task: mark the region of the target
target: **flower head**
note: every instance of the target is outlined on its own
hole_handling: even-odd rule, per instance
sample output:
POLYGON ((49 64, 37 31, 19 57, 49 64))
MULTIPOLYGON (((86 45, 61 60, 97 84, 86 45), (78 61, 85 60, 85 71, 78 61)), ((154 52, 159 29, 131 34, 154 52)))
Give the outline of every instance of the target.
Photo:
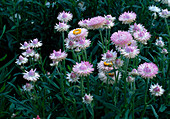
POLYGON ((104 17, 100 16, 96 16, 98 17, 94 17, 89 20, 88 25, 89 29, 94 29, 92 30, 96 29, 103 28, 103 24, 104 25, 106 21, 104 17))
POLYGON ((25 53, 24 51, 22 54, 22 55, 26 57, 31 57, 29 56, 33 57, 35 53, 36 52, 32 49, 28 48, 25 53))
POLYGON ((69 29, 70 25, 67 25, 67 24, 63 22, 64 23, 60 22, 58 22, 60 23, 55 25, 57 26, 54 26, 55 29, 60 32, 65 31, 67 31, 69 29))
POLYGON ((135 58, 140 52, 138 51, 140 50, 136 48, 138 47, 130 46, 126 46, 120 50, 121 54, 123 54, 125 57, 130 58, 135 58))
POLYGON ((93 98, 94 97, 89 94, 88 96, 86 93, 84 97, 82 97, 84 103, 89 104, 90 104, 93 99, 93 98))
POLYGON ((129 75, 126 79, 126 81, 130 83, 133 82, 134 82, 135 78, 130 76, 129 75))
POLYGON ((71 13, 63 11, 64 12, 60 12, 57 18, 58 20, 63 22, 67 22, 71 20, 72 20, 73 15, 71 13))
POLYGON ((37 81, 38 78, 39 80, 40 75, 34 71, 36 71, 36 68, 35 70, 31 69, 28 73, 28 71, 24 71, 27 72, 22 74, 24 74, 23 78, 29 81, 35 81, 33 82, 37 81))
POLYGON ((150 11, 159 13, 161 11, 160 8, 153 5, 148 7, 150 8, 149 9, 150 11))
POLYGON ((151 80, 154 76, 155 78, 157 73, 158 75, 158 67, 153 63, 145 63, 147 62, 144 63, 140 65, 139 65, 138 69, 138 73, 144 78, 151 78, 151 80))
POLYGON ((134 25, 130 25, 129 32, 133 34, 134 32, 138 31, 142 31, 146 30, 144 26, 142 24, 138 24, 134 23, 134 25))
POLYGON ((37 48, 42 46, 42 44, 40 40, 39 42, 37 38, 35 39, 32 40, 34 41, 31 40, 30 46, 34 48, 37 48))
POLYGON ((15 63, 18 65, 24 64, 28 62, 28 59, 27 58, 22 56, 23 55, 20 55, 18 60, 17 58, 15 63))
POLYGON ((163 48, 161 52, 163 54, 168 54, 168 53, 167 49, 163 48))
POLYGON ((169 9, 163 9, 160 13, 159 11, 159 16, 163 18, 168 18, 170 15, 170 11, 167 10, 169 9))
POLYGON ((88 27, 89 19, 85 20, 87 19, 83 20, 82 20, 78 22, 79 27, 80 26, 88 29, 88 27))
POLYGON ((76 43, 76 47, 79 47, 81 49, 85 49, 90 46, 91 42, 90 39, 87 39, 83 38, 81 39, 76 43))
POLYGON ((101 72, 108 72, 112 70, 113 70, 113 63, 111 62, 107 62, 109 63, 102 61, 101 61, 97 64, 97 68, 99 71, 99 72, 103 71, 101 72))
POLYGON ((123 66, 124 61, 118 58, 118 59, 115 60, 115 66, 118 67, 119 67, 123 66))
POLYGON ((61 61, 67 57, 67 53, 63 52, 61 52, 61 48, 59 51, 55 51, 54 49, 52 54, 50 54, 49 58, 50 56, 50 59, 58 61, 61 61))
POLYGON ((134 76, 138 76, 139 74, 137 70, 135 69, 134 69, 128 74, 134 76))
POLYGON ((149 89, 152 95, 157 96, 161 96, 164 92, 165 90, 161 87, 163 86, 159 86, 158 83, 154 85, 151 85, 150 89, 149 89))
POLYGON ((73 71, 79 75, 80 76, 85 76, 90 75, 90 72, 91 74, 93 70, 94 72, 94 68, 91 68, 94 66, 92 65, 88 62, 84 61, 81 61, 81 63, 75 63, 77 64, 73 66, 73 71))
POLYGON ((76 28, 78 29, 74 29, 69 32, 68 37, 70 39, 77 40, 77 41, 85 37, 87 37, 88 33, 87 29, 83 28, 76 28))
POLYGON ((106 53, 102 54, 102 60, 105 61, 109 62, 114 61, 115 61, 115 60, 117 57, 117 52, 115 50, 113 53, 113 50, 109 51, 109 49, 106 53))
POLYGON ((130 11, 126 12, 125 12, 119 16, 119 21, 122 21, 123 24, 129 24, 133 22, 133 20, 134 22, 136 18, 136 14, 133 12, 128 12, 130 11))
POLYGON ((20 43, 21 46, 20 49, 25 50, 29 48, 30 46, 30 44, 25 41, 24 44, 22 44, 20 43))
POLYGON ((128 32, 124 31, 120 31, 113 33, 111 37, 111 40, 113 43, 114 44, 117 46, 123 47, 124 46, 129 43, 132 39, 132 35, 128 32))
POLYGON ((157 39, 155 44, 160 47, 163 47, 164 46, 164 42, 162 41, 162 37, 159 37, 159 39, 157 39))
POLYGON ((76 44, 77 42, 71 39, 66 38, 65 41, 66 42, 65 45, 67 49, 72 49, 76 48, 76 44))
POLYGON ((111 16, 112 15, 107 15, 106 14, 105 19, 113 22, 113 20, 114 22, 116 18, 111 16))
POLYGON ((27 85, 22 86, 22 87, 24 91, 28 91, 28 92, 32 90, 34 86, 32 84, 28 83, 25 84, 27 85))
POLYGON ((67 74, 67 78, 65 78, 69 80, 69 82, 70 82, 74 83, 72 82, 78 82, 79 77, 78 76, 75 72, 72 72, 67 74))

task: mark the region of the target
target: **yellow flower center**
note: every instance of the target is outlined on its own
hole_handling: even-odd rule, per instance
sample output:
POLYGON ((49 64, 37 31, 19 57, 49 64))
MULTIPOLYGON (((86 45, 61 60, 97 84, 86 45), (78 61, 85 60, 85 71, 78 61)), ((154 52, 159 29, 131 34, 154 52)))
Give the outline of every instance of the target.
POLYGON ((113 65, 113 63, 112 62, 108 63, 104 62, 104 66, 107 66, 112 67, 113 65))
POLYGON ((115 75, 113 71, 112 73, 108 73, 109 76, 113 77, 115 75))
POLYGON ((130 42, 126 45, 130 46, 131 44, 131 42, 130 42))
POLYGON ((81 29, 75 29, 74 31, 73 29, 73 34, 76 35, 80 34, 81 33, 81 29))

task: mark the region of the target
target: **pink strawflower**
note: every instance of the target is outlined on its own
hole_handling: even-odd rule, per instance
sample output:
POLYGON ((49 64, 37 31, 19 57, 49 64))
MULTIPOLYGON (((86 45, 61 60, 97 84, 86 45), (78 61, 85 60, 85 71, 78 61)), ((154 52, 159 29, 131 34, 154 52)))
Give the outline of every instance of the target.
POLYGON ((160 13, 159 11, 159 16, 163 18, 168 18, 170 15, 170 11, 167 10, 169 9, 163 9, 160 13))
POLYGON ((119 32, 114 32, 111 37, 111 40, 113 43, 114 44, 117 46, 122 47, 129 43, 132 39, 132 35, 128 32, 124 31, 117 31, 119 32))
POLYGON ((34 87, 32 84, 28 83, 25 84, 27 85, 22 86, 23 90, 26 91, 30 92, 34 87))
POLYGON ((88 29, 89 27, 88 28, 89 18, 86 20, 87 19, 79 21, 78 24, 80 26, 88 29))
POLYGON ((75 72, 71 71, 73 72, 66 74, 67 75, 66 79, 68 79, 68 81, 73 83, 74 82, 78 82, 79 77, 78 76, 75 72))
POLYGON ((36 118, 32 118, 35 119, 41 119, 38 114, 36 118))
POLYGON ((50 54, 49 58, 50 56, 50 59, 57 61, 61 61, 67 57, 67 53, 63 52, 61 52, 61 48, 59 51, 55 51, 54 49, 52 54, 50 54))
POLYGON ((118 67, 122 67, 124 62, 124 61, 120 59, 116 59, 115 62, 115 66, 118 67))
POLYGON ((106 14, 105 19, 113 22, 113 20, 114 22, 116 18, 111 16, 112 15, 107 15, 106 14))
POLYGON ((31 40, 30 46, 34 48, 37 48, 42 46, 42 44, 40 40, 39 42, 37 38, 35 39, 32 40, 34 41, 31 40))
POLYGON ((54 29, 55 29, 60 32, 67 31, 69 29, 70 25, 67 25, 67 24, 63 22, 62 24, 60 21, 58 25, 57 23, 55 27, 54 25, 54 29))
POLYGON ((91 68, 94 66, 92 65, 88 62, 84 61, 81 61, 81 63, 75 63, 77 64, 73 66, 73 71, 79 75, 80 76, 85 76, 90 75, 90 72, 91 74, 93 70, 94 72, 94 68, 91 68))
POLYGON ((20 43, 21 46, 20 49, 25 50, 29 48, 30 46, 30 44, 25 41, 24 44, 22 44, 20 43))
POLYGON ((69 40, 70 39, 77 40, 78 42, 79 39, 83 39, 81 38, 87 37, 88 33, 88 30, 84 28, 78 28, 71 30, 68 35, 69 40))
POLYGON ((128 46, 126 46, 120 50, 121 54, 123 54, 123 56, 125 56, 127 58, 135 58, 140 52, 138 51, 140 50, 136 48, 138 47, 128 46))
POLYGON ((33 82, 37 81, 38 78, 39 80, 40 75, 34 71, 36 71, 36 68, 35 70, 31 69, 28 73, 28 71, 24 71, 27 72, 22 74, 24 74, 23 78, 29 81, 35 81, 33 82))
POLYGON ((136 17, 136 14, 133 12, 128 12, 130 11, 126 12, 125 12, 119 16, 119 21, 122 21, 123 24, 129 24, 135 21, 136 17))
POLYGON ((162 37, 158 37, 160 38, 158 40, 157 38, 155 44, 160 47, 163 47, 164 46, 164 42, 162 41, 162 37))
POLYGON ((88 96, 86 93, 84 97, 82 97, 84 103, 89 104, 90 104, 93 99, 93 98, 94 97, 89 94, 88 96))
POLYGON ((131 83, 135 81, 135 78, 130 76, 129 75, 126 79, 127 82, 131 83))
POLYGON ((103 28, 103 24, 104 25, 106 21, 104 17, 100 16, 96 16, 98 17, 94 17, 89 20, 88 25, 89 29, 94 29, 92 30, 96 29, 103 28))
POLYGON ((25 53, 24 51, 22 54, 22 55, 26 57, 31 57, 29 56, 33 57, 35 53, 36 52, 32 49, 28 48, 25 53))
POLYGON ((157 96, 161 96, 164 92, 165 90, 161 87, 163 86, 159 86, 158 83, 154 85, 151 85, 150 89, 149 89, 152 95, 157 96))
POLYGON ((114 23, 112 21, 106 20, 105 24, 104 24, 103 28, 110 29, 114 26, 114 23))
POLYGON ((147 44, 147 42, 151 37, 150 33, 144 30, 145 31, 136 31, 133 35, 135 39, 143 44, 147 44))
POLYGON ((102 60, 108 62, 115 61, 115 60, 117 57, 117 52, 115 50, 113 53, 113 50, 109 51, 109 49, 106 53, 102 54, 102 60))
POLYGON ((161 52, 163 54, 168 54, 168 53, 167 49, 163 48, 161 52))
POLYGON ((36 61, 40 59, 40 54, 38 53, 37 52, 34 56, 34 61, 36 61))
POLYGON ((65 45, 67 49, 72 49, 76 48, 76 41, 75 41, 71 39, 66 38, 65 41, 66 42, 65 45))
POLYGON ((22 56, 21 54, 18 59, 17 58, 15 63, 18 65, 24 64, 28 62, 28 59, 27 58, 22 56))
POLYGON ((134 69, 128 74, 134 76, 138 76, 139 74, 137 70, 135 69, 134 69))
POLYGON ((112 70, 113 70, 113 63, 109 62, 111 63, 103 62, 105 61, 101 61, 97 64, 97 68, 99 71, 99 72, 103 71, 101 72, 108 72, 112 70))
POLYGON ((134 32, 139 31, 144 31, 145 30, 146 31, 145 27, 141 24, 138 24, 134 23, 134 25, 130 25, 129 32, 133 34, 134 32))
POLYGON ((150 11, 159 13, 161 10, 159 7, 153 5, 148 7, 150 11))
POLYGON ((50 66, 56 66, 57 68, 59 61, 53 60, 51 64, 50 62, 50 66))
POLYGON ((67 22, 71 20, 72 20, 73 15, 71 13, 63 11, 64 12, 60 12, 57 18, 59 21, 63 22, 67 22))
POLYGON ((90 46, 91 42, 90 39, 87 39, 83 38, 81 39, 76 43, 76 47, 79 47, 81 49, 85 49, 90 46))
POLYGON ((140 74, 143 78, 147 79, 145 78, 151 78, 151 80, 154 76, 155 78, 157 73, 158 75, 158 67, 153 63, 145 63, 147 62, 144 63, 140 65, 139 65, 138 70, 139 76, 140 74))

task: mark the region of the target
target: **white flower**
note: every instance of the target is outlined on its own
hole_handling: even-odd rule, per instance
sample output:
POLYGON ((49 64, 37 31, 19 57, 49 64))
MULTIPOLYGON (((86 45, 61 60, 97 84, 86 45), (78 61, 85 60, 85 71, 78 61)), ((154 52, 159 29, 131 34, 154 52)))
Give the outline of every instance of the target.
POLYGON ((162 49, 161 53, 164 54, 168 54, 168 53, 167 49, 163 48, 165 49, 162 49))
POLYGON ((128 74, 134 76, 138 76, 139 74, 137 70, 135 69, 134 69, 128 74))
POLYGON ((65 45, 67 49, 74 49, 76 46, 76 41, 66 38, 65 41, 66 42, 65 45))
POLYGON ((73 15, 71 13, 63 11, 64 12, 60 12, 57 18, 58 20, 63 22, 67 22, 71 20, 72 20, 73 15))
POLYGON ((25 84, 27 85, 22 86, 22 87, 24 91, 28 91, 28 92, 32 90, 34 86, 32 84, 28 83, 25 84))
POLYGON ((22 44, 20 43, 21 46, 20 49, 25 50, 29 48, 30 46, 30 44, 25 41, 24 44, 22 44))
POLYGON ((27 58, 22 56, 23 55, 20 55, 18 60, 17 58, 15 63, 18 65, 24 64, 28 62, 28 59, 27 58))
POLYGON ((105 61, 110 62, 111 61, 115 61, 115 60, 117 57, 117 52, 115 50, 113 53, 113 50, 109 51, 109 49, 106 53, 102 54, 102 60, 105 61))
POLYGON ((93 99, 93 98, 94 97, 89 94, 88 96, 86 93, 84 97, 82 97, 84 103, 89 104, 90 104, 93 99))
POLYGON ((126 79, 126 81, 130 83, 134 82, 135 78, 130 76, 129 75, 126 79))
POLYGON ((84 6, 84 2, 82 0, 79 4, 78 2, 78 7, 79 7, 81 11, 85 11, 86 10, 86 6, 84 6))
POLYGON ((159 39, 157 39, 155 44, 160 47, 163 47, 164 46, 164 42, 162 41, 162 37, 159 37, 159 39))
POLYGON ((28 72, 27 70, 26 73, 22 73, 24 74, 23 78, 29 81, 35 81, 33 82, 37 81, 38 78, 39 80, 40 75, 34 71, 36 71, 36 69, 34 70, 32 69, 28 72))
POLYGON ((167 10, 169 9, 163 9, 159 14, 160 17, 164 18, 168 18, 170 15, 170 11, 167 10))
POLYGON ((152 95, 157 96, 161 96, 164 92, 165 90, 161 87, 163 86, 159 86, 158 83, 154 85, 151 85, 150 89, 149 89, 152 95))
POLYGON ((160 8, 153 5, 148 7, 150 8, 149 9, 150 11, 159 13, 161 11, 160 8))
POLYGON ((66 79, 68 79, 70 83, 71 81, 73 83, 74 82, 78 82, 79 77, 78 76, 75 72, 70 72, 72 73, 68 73, 66 79))
POLYGON ((62 32, 63 31, 67 31, 69 29, 70 25, 65 24, 67 23, 62 23, 58 22, 60 23, 55 25, 57 26, 54 26, 57 31, 62 32))
POLYGON ((40 40, 39 42, 37 38, 36 38, 34 39, 32 40, 34 41, 31 40, 30 46, 34 48, 37 48, 42 46, 42 44, 40 40))
POLYGON ((36 52, 32 49, 28 48, 25 53, 24 51, 22 54, 22 55, 26 57, 30 57, 29 56, 33 57, 35 53, 36 52))

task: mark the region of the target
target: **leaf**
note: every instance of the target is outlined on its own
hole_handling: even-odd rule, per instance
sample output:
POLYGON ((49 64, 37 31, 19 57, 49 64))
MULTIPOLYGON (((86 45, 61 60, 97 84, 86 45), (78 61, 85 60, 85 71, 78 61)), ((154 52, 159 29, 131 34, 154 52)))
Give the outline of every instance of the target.
POLYGON ((150 60, 145 57, 144 57, 140 55, 139 54, 139 58, 140 58, 145 61, 148 62, 152 62, 150 60))
POLYGON ((2 39, 4 32, 5 34, 6 26, 6 25, 4 25, 2 35, 1 33, 0 39, 1 41, 1 37, 2 39))
POLYGON ((87 105, 86 106, 88 110, 94 119, 94 114, 93 107, 89 104, 87 105))
POLYGON ((154 114, 154 116, 158 119, 158 116, 153 106, 151 105, 150 105, 154 114))
POLYGON ((160 107, 158 112, 162 112, 166 110, 167 107, 163 104, 162 103, 161 107, 160 107))
POLYGON ((6 59, 7 55, 6 53, 5 56, 0 59, 0 61, 2 61, 6 59))

